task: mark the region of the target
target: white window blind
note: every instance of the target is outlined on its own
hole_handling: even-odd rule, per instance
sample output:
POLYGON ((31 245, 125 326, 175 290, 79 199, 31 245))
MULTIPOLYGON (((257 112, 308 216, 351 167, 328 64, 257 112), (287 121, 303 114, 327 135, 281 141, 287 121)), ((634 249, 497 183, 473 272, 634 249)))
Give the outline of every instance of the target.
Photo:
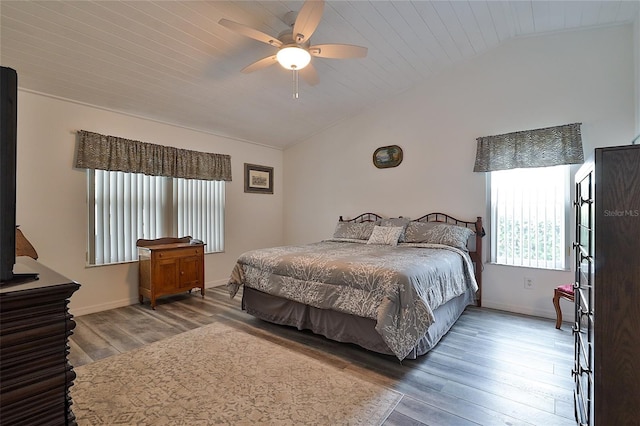
POLYGON ((490 173, 491 203, 491 248, 492 262, 500 264, 553 269, 567 269, 569 252, 566 246, 568 240, 569 184, 569 173, 568 166, 556 166, 554 167, 530 168, 495 171, 490 173))
POLYGON ((89 225, 88 264, 95 265, 133 261, 137 259, 136 241, 140 238, 149 239, 171 236, 181 237, 188 235, 206 242, 205 253, 224 251, 224 218, 225 190, 224 181, 208 181, 172 178, 114 171, 93 170, 89 169, 89 225))
POLYGON ((191 235, 207 243, 205 252, 219 252, 224 250, 224 230, 225 188, 224 182, 187 179, 173 179, 173 185, 175 197, 173 201, 174 215, 176 219, 177 231, 177 236, 191 235))

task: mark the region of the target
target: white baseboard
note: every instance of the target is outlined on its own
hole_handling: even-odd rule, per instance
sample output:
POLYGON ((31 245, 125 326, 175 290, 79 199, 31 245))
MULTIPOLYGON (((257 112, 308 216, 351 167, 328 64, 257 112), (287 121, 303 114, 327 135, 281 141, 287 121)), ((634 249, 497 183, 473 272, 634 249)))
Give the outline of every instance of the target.
POLYGON ((205 284, 205 288, 216 287, 222 286, 227 284, 228 280, 229 279, 221 279, 219 280, 206 282, 205 284))
MULTIPOLYGON (((534 309, 530 306, 519 306, 510 304, 508 305, 499 303, 495 303, 484 299, 482 301, 482 307, 516 313, 531 316, 546 318, 556 320, 556 313, 550 299, 550 309, 534 309)), ((566 317, 566 312, 563 312, 563 317, 566 317)))
POLYGON ((117 301, 113 301, 101 304, 87 306, 80 308, 70 308, 70 313, 76 317, 117 308, 122 307, 128 306, 139 302, 136 297, 135 299, 122 299, 117 301))
MULTIPOLYGON (((135 298, 129 299, 123 299, 100 304, 70 309, 71 314, 77 317, 84 315, 118 308, 133 305, 139 303, 137 296, 135 298)), ((205 282, 205 289, 226 285, 228 279, 221 279, 219 280, 205 282)))

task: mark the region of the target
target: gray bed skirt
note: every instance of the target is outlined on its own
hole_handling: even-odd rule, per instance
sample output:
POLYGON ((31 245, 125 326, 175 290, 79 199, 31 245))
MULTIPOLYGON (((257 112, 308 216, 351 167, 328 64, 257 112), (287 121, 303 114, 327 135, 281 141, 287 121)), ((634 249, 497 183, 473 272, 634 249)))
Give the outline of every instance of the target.
MULTIPOLYGON (((375 330, 375 320, 329 310, 316 308, 293 301, 270 295, 254 289, 244 286, 243 290, 242 307, 246 312, 260 319, 277 324, 295 327, 300 330, 308 330, 336 341, 356 344, 366 349, 380 353, 395 356, 379 334, 375 330)), ((406 359, 415 359, 435 346, 457 320, 468 305, 474 304, 474 294, 470 291, 453 299, 434 310, 435 321, 429 328, 427 333, 406 357, 406 359)))

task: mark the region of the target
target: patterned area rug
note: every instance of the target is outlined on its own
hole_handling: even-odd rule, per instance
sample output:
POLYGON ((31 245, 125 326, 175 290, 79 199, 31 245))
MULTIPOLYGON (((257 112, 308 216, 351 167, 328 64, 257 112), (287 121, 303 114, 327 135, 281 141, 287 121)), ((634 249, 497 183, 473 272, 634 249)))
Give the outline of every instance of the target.
POLYGON ((221 424, 242 425, 268 424, 273 425, 303 424, 326 425, 380 425, 392 411, 403 395, 367 381, 347 371, 333 367, 274 342, 222 324, 215 323, 121 354, 75 368, 77 377, 71 390, 74 411, 79 425, 207 425, 221 424))

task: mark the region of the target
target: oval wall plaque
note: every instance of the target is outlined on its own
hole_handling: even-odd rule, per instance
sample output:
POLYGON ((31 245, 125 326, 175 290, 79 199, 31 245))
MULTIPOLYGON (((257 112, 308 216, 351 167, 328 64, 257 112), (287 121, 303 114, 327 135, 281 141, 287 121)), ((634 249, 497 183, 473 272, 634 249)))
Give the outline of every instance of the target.
POLYGON ((397 145, 388 146, 377 148, 373 154, 373 161, 374 165, 378 168, 389 168, 398 166, 402 162, 403 158, 403 153, 402 148, 397 145))

